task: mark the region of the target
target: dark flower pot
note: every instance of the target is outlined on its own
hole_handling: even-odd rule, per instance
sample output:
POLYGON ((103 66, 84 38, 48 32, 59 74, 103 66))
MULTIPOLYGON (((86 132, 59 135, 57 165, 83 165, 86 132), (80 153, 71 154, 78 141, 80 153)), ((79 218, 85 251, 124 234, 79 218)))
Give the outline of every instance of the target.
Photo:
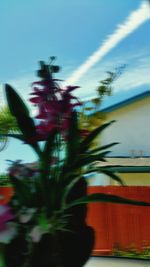
MULTIPOLYGON (((53 235, 49 233, 43 235, 40 242, 33 244, 31 251, 30 250, 25 239, 26 233, 21 233, 9 244, 7 246, 5 250, 5 257, 7 267, 22 267, 26 262, 26 267, 82 267, 90 257, 93 248, 94 242, 94 230, 86 224, 87 206, 83 205, 84 206, 78 206, 70 209, 68 213, 70 214, 66 227, 67 231, 58 231, 53 235)), ((72 200, 75 198, 80 197, 86 194, 87 187, 86 183, 82 178, 76 185, 68 197, 68 201, 72 200)))

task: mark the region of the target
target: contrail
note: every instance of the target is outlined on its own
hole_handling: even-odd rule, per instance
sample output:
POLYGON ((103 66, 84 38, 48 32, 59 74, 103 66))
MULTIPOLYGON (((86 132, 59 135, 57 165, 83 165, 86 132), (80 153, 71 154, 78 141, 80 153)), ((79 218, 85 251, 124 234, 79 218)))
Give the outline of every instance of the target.
POLYGON ((92 55, 88 57, 86 61, 74 71, 72 75, 66 80, 65 85, 70 85, 78 81, 88 70, 105 56, 112 49, 116 46, 125 38, 135 30, 141 25, 149 19, 150 19, 150 12, 149 3, 147 2, 142 2, 142 3, 139 8, 132 12, 122 24, 118 25, 116 30, 109 36, 106 39, 92 55))

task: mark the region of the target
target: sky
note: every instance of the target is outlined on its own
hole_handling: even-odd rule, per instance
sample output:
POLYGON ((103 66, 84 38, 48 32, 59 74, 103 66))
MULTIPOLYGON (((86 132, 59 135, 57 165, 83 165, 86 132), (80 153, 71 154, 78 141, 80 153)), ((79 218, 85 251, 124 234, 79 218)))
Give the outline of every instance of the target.
MULTIPOLYGON (((5 100, 3 87, 5 83, 9 83, 27 100, 31 91, 31 83, 37 79, 35 73, 38 67, 38 61, 43 60, 48 61, 50 56, 57 56, 57 62, 61 67, 61 71, 58 77, 67 81, 63 83, 82 86, 77 90, 76 94, 83 99, 87 99, 94 96, 100 80, 106 78, 106 71, 113 71, 120 66, 126 64, 123 74, 115 82, 113 88, 113 96, 102 103, 106 106, 150 89, 150 50, 149 46, 150 40, 149 30, 150 24, 149 13, 141 13, 142 5, 146 4, 148 9, 148 2, 139 0, 128 0, 124 1, 112 0, 75 0, 57 0, 53 1, 45 0, 28 0, 24 1, 14 0, 0 0, 0 7, 0 105, 5 105, 5 100), (95 54, 104 47, 105 52, 101 51, 103 55, 95 54), (96 58, 91 64, 91 59, 94 54, 96 58), (121 31, 118 36, 115 35, 117 31, 121 31), (131 21, 131 15, 134 21, 131 21), (84 66, 84 72, 81 67, 84 66), (126 34, 128 26, 128 34, 126 34), (132 29, 133 25, 136 28, 132 29), (77 70, 79 75, 76 75, 77 70)), ((21 158, 26 162, 35 160, 35 155, 28 149, 27 145, 23 145, 19 142, 10 140, 8 147, 5 151, 0 152, 0 172, 6 169, 7 164, 5 160, 8 159, 15 160, 21 158)))

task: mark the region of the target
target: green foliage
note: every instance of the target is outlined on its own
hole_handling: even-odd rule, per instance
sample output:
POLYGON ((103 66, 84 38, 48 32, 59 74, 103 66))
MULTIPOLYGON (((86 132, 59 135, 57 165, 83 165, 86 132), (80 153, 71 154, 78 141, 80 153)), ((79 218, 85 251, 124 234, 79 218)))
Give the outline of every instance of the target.
POLYGON ((145 247, 144 246, 142 250, 135 249, 137 248, 133 246, 125 249, 123 250, 117 246, 118 247, 114 247, 112 254, 112 256, 119 257, 131 258, 136 259, 146 259, 150 260, 150 248, 149 246, 145 247))
MULTIPOLYGON (((106 174, 116 181, 122 184, 122 180, 107 168, 95 165, 96 161, 102 162, 110 151, 106 150, 118 143, 112 143, 95 149, 91 149, 93 143, 96 137, 111 125, 114 121, 96 127, 85 137, 81 136, 80 119, 80 113, 74 108, 75 104, 70 101, 76 98, 70 94, 74 87, 68 88, 64 91, 57 85, 51 75, 59 71, 59 66, 46 65, 42 60, 40 63, 41 69, 37 72, 42 81, 34 83, 43 86, 43 91, 36 88, 33 94, 36 95, 38 90, 38 97, 32 98, 32 101, 39 104, 40 110, 42 105, 44 108, 40 114, 44 123, 44 131, 39 133, 39 129, 43 131, 43 124, 35 125, 34 120, 30 117, 28 109, 24 102, 15 90, 10 85, 6 84, 5 88, 7 101, 10 112, 17 122, 20 133, 3 133, 3 137, 10 137, 18 139, 31 146, 37 155, 38 163, 34 170, 29 167, 24 165, 19 161, 15 162, 9 170, 9 177, 14 188, 14 195, 9 204, 12 208, 15 214, 14 221, 17 226, 18 234, 6 248, 5 257, 7 267, 13 266, 17 267, 28 266, 26 267, 70 266, 70 261, 68 264, 68 253, 74 260, 72 267, 83 266, 90 255, 94 242, 94 237, 93 230, 86 225, 87 203, 98 202, 108 202, 135 205, 150 206, 150 203, 128 199, 112 195, 100 194, 91 194, 87 195, 87 185, 83 176, 92 170, 106 174), (21 253, 17 254, 21 245, 21 253), (63 261, 58 265, 58 259, 63 261), (38 142, 43 141, 41 146, 38 142), (17 260, 15 264, 11 263, 17 260)), ((101 94, 103 91, 114 78, 113 77, 105 82, 101 88, 101 94)))
POLYGON ((3 106, 5 107, 1 107, 0 112, 0 132, 1 134, 5 134, 9 132, 14 132, 18 131, 18 128, 17 123, 15 119, 16 118, 12 116, 8 108, 9 107, 3 106))
POLYGON ((1 107, 0 112, 0 151, 2 151, 6 146, 8 142, 8 138, 7 134, 12 133, 19 132, 19 131, 18 127, 17 122, 14 116, 12 116, 8 108, 9 107, 3 106, 5 107, 1 107))
MULTIPOLYGON (((109 96, 111 96, 113 89, 113 84, 116 79, 118 79, 123 72, 125 67, 125 65, 121 65, 113 71, 110 71, 106 72, 107 76, 105 79, 101 80, 100 81, 98 86, 96 89, 96 96, 90 100, 84 102, 82 108, 80 112, 80 118, 79 122, 80 124, 80 128, 89 131, 89 132, 95 130, 93 129, 102 124, 103 124, 106 119, 106 114, 100 111, 100 107, 103 101, 104 97, 109 96)), ((97 144, 97 138, 94 143, 94 146, 98 145, 97 144)))
POLYGON ((9 176, 6 174, 1 174, 0 177, 0 186, 6 186, 11 185, 11 182, 9 176))

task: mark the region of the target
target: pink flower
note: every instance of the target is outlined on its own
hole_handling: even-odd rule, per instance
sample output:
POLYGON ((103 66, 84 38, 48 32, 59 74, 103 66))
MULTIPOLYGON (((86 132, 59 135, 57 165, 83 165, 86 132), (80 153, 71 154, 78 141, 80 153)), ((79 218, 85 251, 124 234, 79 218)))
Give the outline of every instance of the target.
POLYGON ((11 211, 11 208, 7 205, 0 205, 0 231, 4 229, 5 229, 6 225, 6 223, 14 218, 14 216, 11 211))
MULTIPOLYGON (((11 166, 8 169, 9 174, 14 177, 18 179, 19 180, 23 180, 25 178, 30 178, 28 177, 32 178, 37 174, 37 170, 33 168, 27 166, 27 164, 23 164, 22 165, 21 160, 16 160, 18 161, 11 162, 11 166)), ((28 140, 28 143, 33 142, 33 140, 28 140)))
POLYGON ((0 205, 0 243, 2 243, 6 244, 10 242, 12 238, 16 235, 17 232, 16 225, 15 223, 11 221, 14 217, 14 216, 11 211, 10 207, 7 205, 0 205))

